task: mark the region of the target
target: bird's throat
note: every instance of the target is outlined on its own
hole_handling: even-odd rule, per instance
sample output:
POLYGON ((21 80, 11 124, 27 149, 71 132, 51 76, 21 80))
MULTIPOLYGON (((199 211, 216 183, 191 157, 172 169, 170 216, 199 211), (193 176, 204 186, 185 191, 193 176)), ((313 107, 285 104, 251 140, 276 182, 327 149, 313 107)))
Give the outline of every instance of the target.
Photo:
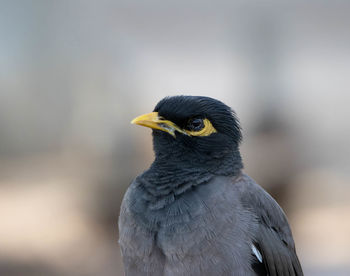
POLYGON ((156 155, 156 157, 150 168, 142 176, 145 190, 151 195, 158 198, 161 197, 166 197, 170 195, 179 196, 197 186, 209 182, 214 176, 235 176, 239 174, 243 166, 239 152, 238 155, 232 153, 219 159, 212 160, 208 159, 204 163, 203 160, 189 159, 185 159, 175 155, 170 156, 162 155, 156 155))

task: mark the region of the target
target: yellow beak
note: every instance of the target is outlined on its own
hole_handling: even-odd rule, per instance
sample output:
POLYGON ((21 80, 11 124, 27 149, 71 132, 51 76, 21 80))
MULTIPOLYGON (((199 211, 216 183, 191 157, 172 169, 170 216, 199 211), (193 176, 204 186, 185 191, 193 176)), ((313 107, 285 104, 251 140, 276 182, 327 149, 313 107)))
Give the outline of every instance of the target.
POLYGON ((169 120, 165 120, 159 116, 158 112, 150 112, 152 113, 145 114, 137 117, 130 122, 133 124, 135 124, 147 127, 164 131, 170 134, 175 138, 176 137, 175 132, 176 131, 188 135, 186 132, 181 129, 175 124, 169 120))

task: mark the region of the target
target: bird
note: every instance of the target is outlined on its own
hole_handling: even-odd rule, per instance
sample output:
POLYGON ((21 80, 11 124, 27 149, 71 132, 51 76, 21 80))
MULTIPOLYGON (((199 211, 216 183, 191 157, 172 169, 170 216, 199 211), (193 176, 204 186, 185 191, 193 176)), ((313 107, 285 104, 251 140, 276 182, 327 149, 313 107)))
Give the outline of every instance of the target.
POLYGON ((150 167, 134 179, 127 189, 122 201, 119 218, 119 239, 125 275, 129 276, 140 275, 160 276, 165 275, 208 276, 222 275, 249 276, 264 275, 301 276, 303 272, 297 255, 291 230, 285 214, 280 206, 268 193, 243 171, 243 163, 239 148, 242 138, 241 127, 235 112, 223 102, 209 97, 179 95, 166 97, 157 104, 152 112, 135 118, 131 123, 152 129, 154 160, 150 167))

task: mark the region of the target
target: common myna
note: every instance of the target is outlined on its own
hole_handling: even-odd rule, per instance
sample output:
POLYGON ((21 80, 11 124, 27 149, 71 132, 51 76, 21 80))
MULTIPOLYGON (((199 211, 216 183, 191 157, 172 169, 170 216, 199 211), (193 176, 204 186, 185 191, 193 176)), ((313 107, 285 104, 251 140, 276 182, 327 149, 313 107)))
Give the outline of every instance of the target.
POLYGON ((284 212, 274 199, 252 179, 242 172, 243 165, 239 149, 241 138, 240 126, 235 114, 228 106, 217 100, 208 97, 194 96, 175 96, 165 98, 158 103, 153 112, 135 118, 132 123, 152 128, 155 159, 150 168, 137 177, 130 185, 123 199, 119 220, 120 243, 126 275, 182 275, 186 276, 197 275, 209 276, 214 275, 304 275, 297 256, 291 231, 284 212))

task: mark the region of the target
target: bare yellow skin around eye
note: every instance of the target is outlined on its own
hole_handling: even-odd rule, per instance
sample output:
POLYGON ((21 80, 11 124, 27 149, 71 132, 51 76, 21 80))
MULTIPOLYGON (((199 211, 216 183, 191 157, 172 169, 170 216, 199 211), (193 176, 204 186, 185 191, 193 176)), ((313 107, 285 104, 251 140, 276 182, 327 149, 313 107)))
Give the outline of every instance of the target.
POLYGON ((204 126, 201 130, 197 131, 194 131, 184 130, 188 135, 195 136, 208 136, 212 134, 217 132, 216 130, 208 119, 205 119, 203 120, 204 126))

